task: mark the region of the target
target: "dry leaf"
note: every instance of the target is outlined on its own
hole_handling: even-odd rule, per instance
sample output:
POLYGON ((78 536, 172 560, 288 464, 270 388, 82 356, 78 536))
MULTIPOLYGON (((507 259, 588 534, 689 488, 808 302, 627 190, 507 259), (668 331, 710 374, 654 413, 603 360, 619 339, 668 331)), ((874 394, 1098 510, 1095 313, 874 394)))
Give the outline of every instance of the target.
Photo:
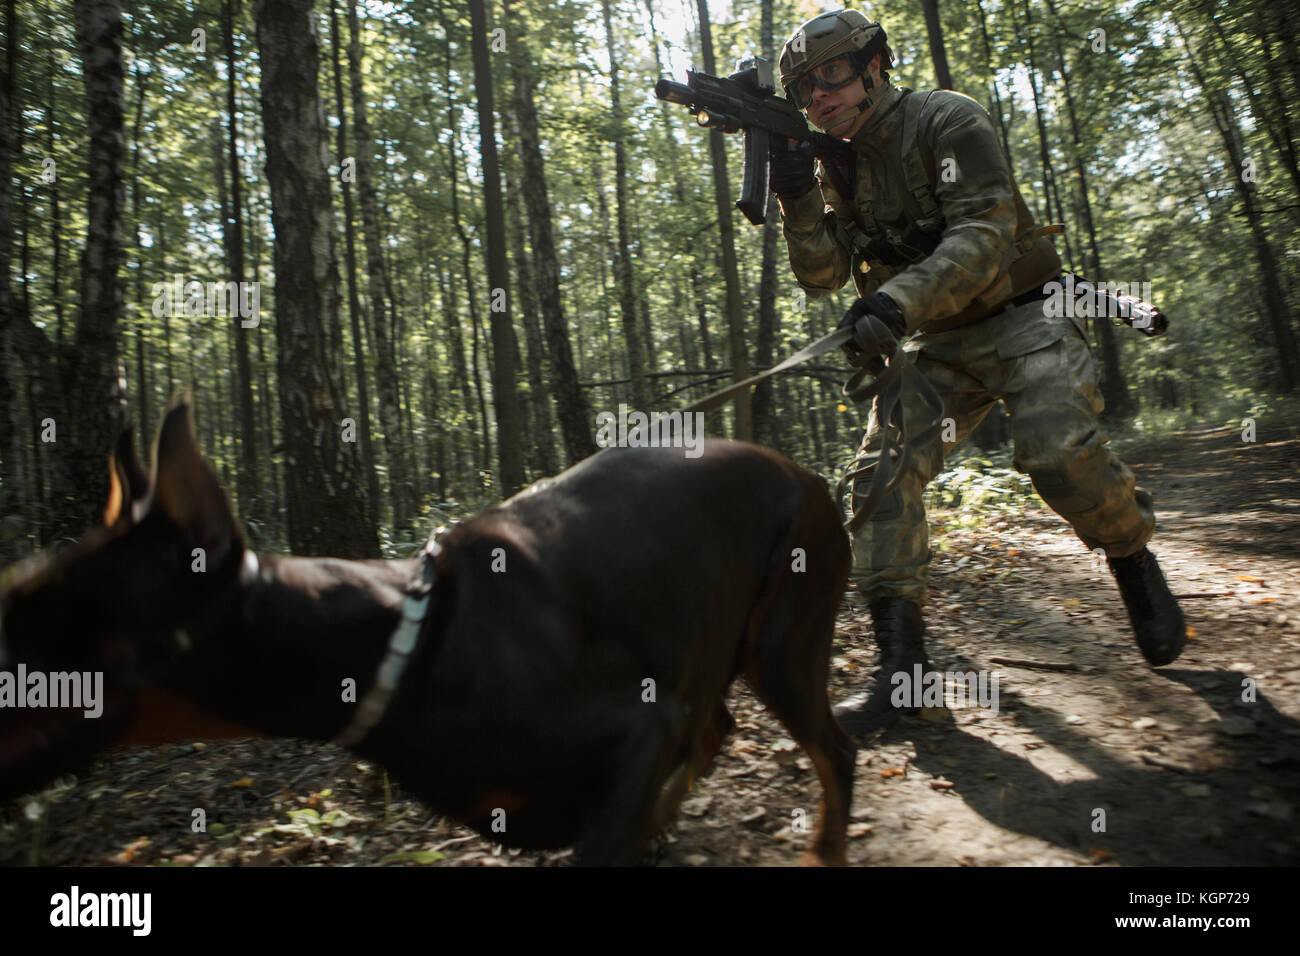
POLYGON ((1062 600, 1062 607, 1068 610, 1080 607, 1081 603, 1080 599, 1070 598, 1062 600))
POLYGON ((246 777, 230 784, 231 787, 242 787, 247 788, 253 786, 253 779, 250 777, 246 777))
POLYGON ((903 775, 904 771, 902 768, 890 768, 879 771, 881 778, 889 778, 903 775))
POLYGON ((1258 583, 1262 582, 1262 579, 1251 575, 1237 575, 1236 580, 1247 582, 1254 582, 1258 583))

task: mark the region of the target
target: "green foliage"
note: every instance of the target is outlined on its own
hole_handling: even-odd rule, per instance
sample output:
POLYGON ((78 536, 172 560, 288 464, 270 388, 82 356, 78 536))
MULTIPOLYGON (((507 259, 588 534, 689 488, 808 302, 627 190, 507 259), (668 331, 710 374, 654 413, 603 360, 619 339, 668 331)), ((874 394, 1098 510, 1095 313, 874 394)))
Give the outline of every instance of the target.
POLYGON ((991 458, 967 457, 937 476, 927 488, 924 500, 928 511, 941 511, 940 520, 945 527, 979 527, 992 515, 1009 511, 1020 512, 1024 510, 1042 507, 1029 477, 991 458))
MULTIPOLYGON (((1122 368, 1139 409, 1127 431, 1150 435, 1196 421, 1230 422, 1294 409, 1279 401, 1279 351, 1260 291, 1259 243, 1274 249, 1294 328, 1300 287, 1300 183, 1294 172, 1296 77, 1280 56, 1285 38, 1264 0, 1223 5, 1145 0, 944 0, 938 7, 955 86, 992 110, 1005 129, 1014 175, 1038 220, 1063 219, 1067 232, 1057 243, 1069 267, 1082 271, 1093 259, 1082 206, 1088 196, 1103 280, 1145 281, 1173 324, 1161 341, 1117 328, 1122 368), (1243 216, 1238 179, 1207 107, 1214 95, 1230 107, 1243 155, 1256 161, 1258 224, 1243 216)), ((505 30, 506 51, 493 54, 495 109, 500 120, 515 109, 511 57, 533 79, 568 328, 580 379, 597 411, 628 401, 627 368, 614 275, 614 139, 627 145, 633 228, 631 255, 655 373, 693 373, 653 380, 662 408, 704 394, 706 371, 728 366, 709 139, 682 110, 662 106, 650 92, 658 76, 700 64, 694 0, 623 0, 613 3, 614 37, 625 119, 616 127, 610 107, 610 70, 599 3, 589 0, 489 2, 489 27, 505 30)), ((425 522, 448 523, 491 500, 494 462, 481 460, 484 440, 493 442, 482 188, 468 14, 452 0, 363 1, 364 97, 377 153, 376 183, 395 303, 399 371, 420 469, 425 522), (480 380, 490 435, 484 435, 477 390, 456 378, 455 329, 471 383, 480 380)), ((124 22, 127 157, 121 350, 137 423, 145 405, 153 425, 171 393, 195 383, 201 442, 229 486, 237 453, 233 336, 228 324, 203 317, 154 317, 151 286, 176 274, 208 282, 226 278, 217 171, 228 120, 219 0, 186 3, 129 2, 124 22), (207 52, 191 49, 196 26, 207 30, 207 52)), ((55 340, 62 310, 66 348, 74 330, 88 181, 83 94, 71 4, 21 4, 14 80, 23 144, 15 159, 15 246, 28 256, 14 287, 38 328, 55 340), (60 269, 54 267, 53 189, 40 176, 46 157, 58 166, 60 269)), ((272 211, 263 169, 259 59, 249 2, 236 16, 236 84, 246 272, 263 281, 262 324, 254 339, 254 388, 266 475, 249 527, 260 544, 284 541, 274 471, 286 468, 278 428, 272 211)), ((827 374, 788 377, 774 387, 782 448, 828 475, 861 435, 857 415, 840 413, 838 387, 827 374)), ((1004 466, 967 460, 935 481, 935 504, 973 514, 1018 503, 1026 481, 1004 466)), ((868 9, 885 23, 897 61, 893 82, 918 89, 935 84, 920 0, 868 9)), ((830 328, 853 296, 850 287, 797 313, 784 250, 777 250, 778 357, 830 328)), ((718 70, 761 49, 759 1, 711 7, 718 70)), ((318 82, 329 127, 328 164, 340 171, 329 4, 317 3, 321 56, 318 82)), ((351 369, 340 188, 334 204, 349 407, 358 405, 357 377, 373 380, 376 357, 363 341, 363 368, 351 369)), ((742 295, 751 316, 757 313, 763 232, 735 216, 742 295)), ((506 189, 517 197, 541 185, 525 181, 515 139, 499 124, 506 189)), ((774 2, 775 46, 822 5, 800 0, 774 2)), ((741 138, 726 137, 733 193, 740 183, 741 138)), ((419 529, 393 529, 385 548, 399 552, 417 539, 419 529)), ((522 370, 515 385, 532 408, 552 398, 531 393, 522 370)), ((525 359, 518 288, 509 297, 525 359)), ((357 269, 358 297, 368 309, 365 269, 357 269)), ((559 447, 555 433, 525 436, 559 447)), ((388 474, 376 434, 376 470, 388 474)), ((336 0, 346 45, 346 5, 336 0)))

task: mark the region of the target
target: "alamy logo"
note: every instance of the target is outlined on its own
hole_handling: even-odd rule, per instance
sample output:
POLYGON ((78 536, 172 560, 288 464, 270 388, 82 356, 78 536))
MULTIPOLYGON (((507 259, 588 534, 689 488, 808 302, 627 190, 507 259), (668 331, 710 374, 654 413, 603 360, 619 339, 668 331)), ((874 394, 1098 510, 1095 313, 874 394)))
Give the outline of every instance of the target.
POLYGON ((182 275, 174 274, 171 283, 157 281, 150 290, 153 297, 152 314, 156 317, 183 315, 188 316, 239 316, 243 328, 257 327, 260 322, 260 282, 213 282, 185 281, 182 275))
POLYGON ((72 885, 69 893, 56 893, 51 896, 50 925, 56 927, 131 927, 134 936, 148 936, 151 931, 151 893, 81 893, 77 885, 72 885))
POLYGON ((897 671, 891 677, 892 686, 891 703, 895 708, 940 708, 946 706, 952 709, 976 706, 996 714, 999 708, 999 680, 996 674, 991 675, 984 671, 974 672, 955 672, 923 671, 921 664, 914 664, 911 672, 897 671))
POLYGON ((596 414, 596 444, 601 447, 683 447, 687 458, 701 457, 705 413, 659 412, 649 414, 636 410, 629 412, 627 404, 620 404, 617 416, 607 410, 596 414))
POLYGON ((54 672, 28 671, 24 663, 18 663, 15 672, 0 671, 0 708, 83 708, 85 718, 96 719, 102 715, 103 672, 54 672))

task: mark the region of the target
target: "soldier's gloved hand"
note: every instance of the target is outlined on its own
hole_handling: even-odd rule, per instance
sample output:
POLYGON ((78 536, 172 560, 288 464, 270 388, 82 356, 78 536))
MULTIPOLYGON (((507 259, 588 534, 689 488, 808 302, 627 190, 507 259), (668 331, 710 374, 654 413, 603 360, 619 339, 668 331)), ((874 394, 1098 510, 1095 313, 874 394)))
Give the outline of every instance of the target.
POLYGON ((800 147, 798 143, 780 136, 772 136, 770 143, 769 187, 777 196, 786 199, 796 199, 809 192, 816 184, 812 151, 800 147))
POLYGON ((906 322, 898 305, 885 293, 877 292, 869 296, 860 298, 846 311, 837 328, 854 328, 854 337, 843 346, 850 354, 865 353, 871 355, 892 354, 898 341, 906 334, 906 322), (881 334, 880 325, 894 338, 891 342, 881 334))

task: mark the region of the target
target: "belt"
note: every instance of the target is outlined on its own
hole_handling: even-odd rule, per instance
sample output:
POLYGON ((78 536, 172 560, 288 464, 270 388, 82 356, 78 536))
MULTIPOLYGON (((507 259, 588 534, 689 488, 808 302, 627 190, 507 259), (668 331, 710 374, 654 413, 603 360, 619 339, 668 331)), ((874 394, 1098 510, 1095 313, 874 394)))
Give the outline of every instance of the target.
POLYGON ((946 332, 956 328, 969 326, 986 320, 1001 313, 1009 308, 1025 305, 1048 297, 1043 288, 1051 282, 1063 283, 1063 277, 1058 275, 1033 286, 1027 291, 1006 300, 984 313, 971 316, 960 313, 942 320, 923 324, 921 331, 932 333, 946 332))
POLYGON ((1048 297, 1044 287, 1051 283, 1057 283, 1063 285, 1063 277, 1058 275, 1023 293, 1010 299, 1008 303, 994 312, 1010 307, 1025 305, 1048 297))

